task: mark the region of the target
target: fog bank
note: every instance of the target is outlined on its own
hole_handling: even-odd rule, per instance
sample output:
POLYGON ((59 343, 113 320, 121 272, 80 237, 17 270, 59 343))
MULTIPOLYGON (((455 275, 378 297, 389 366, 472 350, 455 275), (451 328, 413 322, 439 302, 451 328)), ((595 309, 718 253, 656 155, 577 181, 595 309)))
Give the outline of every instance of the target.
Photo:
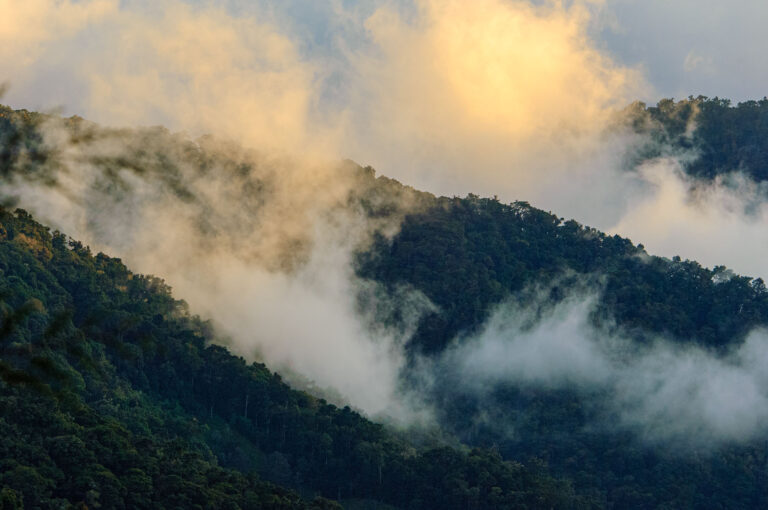
POLYGON ((723 356, 691 344, 674 343, 670 339, 658 338, 646 344, 639 344, 613 327, 597 328, 589 318, 597 299, 596 294, 576 292, 555 306, 543 300, 526 307, 508 303, 498 307, 477 336, 463 339, 443 355, 441 370, 452 371, 458 388, 483 399, 495 385, 502 383, 537 389, 572 390, 581 396, 588 408, 597 410, 600 423, 589 424, 594 428, 623 428, 654 444, 672 444, 706 449, 729 443, 741 443, 757 438, 768 432, 768 377, 764 370, 768 357, 768 333, 763 330, 753 331, 742 344, 723 356))

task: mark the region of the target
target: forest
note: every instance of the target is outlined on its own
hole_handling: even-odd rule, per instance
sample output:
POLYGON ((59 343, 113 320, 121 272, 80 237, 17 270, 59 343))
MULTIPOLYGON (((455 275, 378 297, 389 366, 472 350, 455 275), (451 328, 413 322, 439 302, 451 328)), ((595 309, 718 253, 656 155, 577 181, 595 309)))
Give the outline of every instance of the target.
MULTIPOLYGON (((442 372, 441 357, 459 341, 481 333, 488 320, 502 304, 532 305, 532 288, 545 289, 546 306, 554 307, 586 285, 598 296, 588 322, 643 346, 661 337, 682 349, 694 347, 719 358, 742 346, 753 330, 768 325, 768 292, 762 279, 735 275, 723 266, 706 268, 694 261, 654 256, 627 238, 606 234, 521 201, 505 204, 496 198, 432 196, 350 163, 354 186, 342 205, 362 211, 372 221, 394 218, 398 232, 375 231, 371 242, 354 251, 354 273, 361 280, 375 282, 394 295, 404 287, 423 294, 434 306, 420 318, 407 344, 402 386, 413 392, 425 367, 434 382, 421 396, 435 409, 440 431, 420 431, 379 423, 354 409, 293 388, 264 363, 232 354, 212 323, 196 315, 162 278, 133 273, 122 261, 39 223, 21 204, 6 203, 0 214, 0 478, 0 508, 355 508, 450 509, 542 508, 754 508, 767 507, 768 449, 764 437, 694 449, 645 443, 631 430, 590 426, 606 416, 590 402, 601 398, 568 388, 496 382, 481 395, 465 391, 454 373, 442 372)), ((684 168, 693 179, 712 180, 737 170, 757 182, 768 180, 768 100, 731 105, 728 100, 700 98, 664 100, 651 107, 638 103, 628 109, 627 126, 652 141, 626 156, 633 163, 665 154, 693 151, 684 168)), ((142 151, 90 161, 117 182, 117 166, 149 179, 154 175, 189 204, 197 200, 179 168, 189 164, 203 175, 219 155, 157 130, 119 133, 142 151)), ((39 129, 46 115, 4 108, 0 112, 0 188, 23 182, 53 186, 62 167, 59 153, 50 149, 39 129)), ((64 119, 81 144, 109 132, 78 118, 64 119)), ((232 155, 220 165, 236 175, 253 171, 232 155)), ((253 197, 271 188, 260 176, 245 188, 253 197)), ((378 319, 397 325, 402 309, 378 319)), ((202 232, 213 237, 218 224, 211 220, 202 232)), ((213 213, 201 207, 202 220, 213 213)))
POLYGON ((119 260, 92 253, 82 244, 37 223, 25 211, 2 212, 1 270, 3 279, 2 402, 2 508, 57 508, 71 506, 117 508, 339 508, 331 499, 381 501, 405 508, 571 507, 578 501, 567 481, 553 479, 542 466, 505 461, 493 450, 414 444, 346 407, 341 409, 289 387, 263 364, 246 362, 213 343, 207 324, 188 314, 184 302, 175 300, 161 278, 132 274, 119 260))
POLYGON ((628 115, 624 121, 630 124, 636 132, 651 135, 654 142, 645 146, 638 157, 653 157, 665 152, 691 150, 696 155, 684 164, 686 173, 698 179, 708 180, 740 172, 759 183, 768 179, 768 99, 744 101, 734 105, 727 99, 699 96, 676 101, 669 99, 662 100, 655 106, 648 106, 640 102, 631 105, 627 110, 628 115))

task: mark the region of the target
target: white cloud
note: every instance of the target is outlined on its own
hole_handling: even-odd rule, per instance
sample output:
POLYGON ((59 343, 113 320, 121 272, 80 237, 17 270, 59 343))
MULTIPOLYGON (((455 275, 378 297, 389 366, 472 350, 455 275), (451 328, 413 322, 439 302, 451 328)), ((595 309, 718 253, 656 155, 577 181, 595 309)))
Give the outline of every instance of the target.
POLYGON ((711 57, 704 56, 692 50, 685 56, 683 63, 683 67, 686 72, 692 72, 698 70, 710 73, 716 72, 716 68, 711 57))
POLYGON ((579 394, 588 408, 599 409, 597 419, 634 432, 643 439, 655 443, 706 448, 752 440, 768 431, 768 378, 762 368, 768 360, 768 333, 758 330, 749 335, 744 343, 723 356, 694 345, 675 344, 660 338, 649 344, 639 345, 626 337, 593 326, 589 318, 595 299, 594 295, 575 294, 553 308, 539 308, 543 303, 527 308, 507 304, 499 306, 478 335, 461 341, 444 354, 440 369, 454 375, 442 378, 443 384, 456 384, 457 389, 471 392, 482 399, 490 387, 501 382, 539 389, 572 390, 579 394))
POLYGON ((696 260, 709 267, 724 264, 739 273, 753 276, 768 277, 768 267, 765 256, 768 252, 768 204, 765 200, 765 186, 756 184, 737 174, 728 178, 720 178, 709 184, 697 182, 685 177, 678 161, 671 158, 661 158, 647 163, 639 169, 640 176, 649 187, 629 200, 627 210, 615 224, 607 228, 610 233, 619 233, 645 245, 650 253, 671 257, 677 255, 687 259, 696 260))

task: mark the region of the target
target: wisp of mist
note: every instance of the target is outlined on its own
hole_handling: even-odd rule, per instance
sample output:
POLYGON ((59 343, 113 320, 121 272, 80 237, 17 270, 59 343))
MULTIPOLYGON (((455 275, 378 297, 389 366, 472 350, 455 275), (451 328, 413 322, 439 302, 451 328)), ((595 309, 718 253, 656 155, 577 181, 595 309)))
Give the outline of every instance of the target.
POLYGON ((384 196, 390 214, 385 218, 368 217, 354 198, 376 184, 372 174, 349 162, 329 163, 268 156, 209 138, 194 140, 162 130, 108 130, 82 122, 73 128, 66 119, 51 118, 39 128, 50 158, 31 173, 19 170, 3 188, 3 197, 17 201, 41 221, 105 253, 122 258, 134 271, 159 275, 173 287, 175 296, 189 302, 192 312, 212 320, 220 341, 227 338, 231 349, 250 360, 259 359, 284 372, 296 372, 320 388, 329 388, 346 402, 370 414, 406 421, 417 419, 417 409, 406 402, 409 397, 399 389, 399 374, 404 362, 403 347, 422 313, 433 307, 418 291, 402 288, 393 295, 354 275, 354 252, 365 248, 374 232, 390 237, 396 232, 402 215, 417 205, 413 194, 384 196), (406 308, 397 326, 387 327, 376 319, 395 307, 406 308))
POLYGON ((749 441, 768 432, 768 376, 764 369, 768 360, 768 332, 757 330, 751 332, 743 343, 725 354, 712 352, 702 347, 661 337, 640 344, 616 327, 596 326, 590 315, 598 300, 597 290, 580 289, 553 306, 542 292, 535 303, 524 306, 510 302, 499 305, 478 334, 470 338, 463 338, 444 353, 438 365, 461 390, 480 397, 500 383, 550 390, 576 391, 589 407, 600 410, 595 415, 596 422, 588 425, 595 429, 605 429, 606 424, 630 431, 651 444, 691 446, 701 449, 749 441))

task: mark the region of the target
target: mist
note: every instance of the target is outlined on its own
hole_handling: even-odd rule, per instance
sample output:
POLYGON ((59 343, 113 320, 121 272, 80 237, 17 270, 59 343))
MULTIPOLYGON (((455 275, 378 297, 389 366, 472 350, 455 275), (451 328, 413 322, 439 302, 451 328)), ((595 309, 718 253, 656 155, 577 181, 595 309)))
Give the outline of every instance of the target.
POLYGON ((403 347, 423 313, 434 307, 416 290, 403 288, 392 294, 354 275, 353 254, 366 247, 373 234, 393 236, 403 214, 420 206, 416 193, 376 195, 374 175, 352 163, 266 155, 208 137, 196 140, 157 128, 142 130, 107 130, 82 121, 51 117, 39 127, 48 158, 32 171, 16 171, 2 189, 3 199, 24 207, 40 221, 110 255, 120 257, 133 271, 158 275, 173 287, 175 297, 187 300, 192 312, 212 321, 219 340, 249 360, 262 360, 275 369, 299 374, 316 387, 328 390, 359 410, 403 422, 428 420, 427 412, 418 411, 400 387, 399 376, 404 362, 403 347), (362 196, 375 205, 377 200, 391 213, 384 219, 366 214, 359 202, 362 196), (401 320, 386 328, 380 319, 396 311, 401 320))
POLYGON ((738 273, 764 278, 768 277, 768 266, 765 255, 768 251, 768 206, 765 183, 758 184, 739 172, 719 177, 707 184, 685 176, 680 159, 668 157, 646 162, 636 170, 646 189, 628 198, 626 210, 614 224, 604 223, 603 228, 608 232, 625 236, 642 243, 652 253, 668 257, 678 255, 685 259, 696 260, 708 267, 724 264, 738 273))
POLYGON ((37 0, 1 4, 6 24, 0 24, 0 37, 9 104, 46 110, 57 107, 109 126, 161 125, 196 136, 211 133, 266 153, 323 161, 351 158, 411 185, 439 194, 497 196, 504 201, 522 200, 605 231, 626 236, 665 256, 679 255, 758 276, 768 275, 762 260, 766 244, 761 210, 741 212, 734 202, 750 184, 734 188, 720 181, 702 198, 688 193, 689 184, 681 175, 677 156, 628 173, 624 155, 643 140, 615 120, 632 100, 654 94, 643 67, 623 64, 595 37, 595 27, 604 26, 615 9, 598 1, 546 2, 483 0, 469 4, 460 1, 368 2, 353 6, 338 1, 314 9, 321 26, 296 14, 296 6, 281 9, 266 1, 236 8, 225 2, 175 0, 156 5, 141 1, 92 0, 83 2, 37 0), (743 243, 750 249, 726 250, 730 242, 743 243))
MULTIPOLYGON (((640 343, 614 325, 595 326, 591 315, 598 300, 597 289, 589 290, 585 285, 554 305, 543 290, 534 302, 525 305, 511 301, 499 306, 476 336, 458 339, 442 356, 438 365, 460 392, 467 392, 487 402, 491 389, 502 383, 537 390, 575 391, 596 421, 586 424, 593 429, 611 431, 624 430, 650 445, 705 450, 729 444, 740 444, 762 436, 768 431, 768 377, 763 369, 768 358, 768 332, 761 329, 751 332, 744 342, 726 353, 718 353, 690 344, 659 337, 640 343)), ((485 405, 491 414, 497 403, 485 405)))

